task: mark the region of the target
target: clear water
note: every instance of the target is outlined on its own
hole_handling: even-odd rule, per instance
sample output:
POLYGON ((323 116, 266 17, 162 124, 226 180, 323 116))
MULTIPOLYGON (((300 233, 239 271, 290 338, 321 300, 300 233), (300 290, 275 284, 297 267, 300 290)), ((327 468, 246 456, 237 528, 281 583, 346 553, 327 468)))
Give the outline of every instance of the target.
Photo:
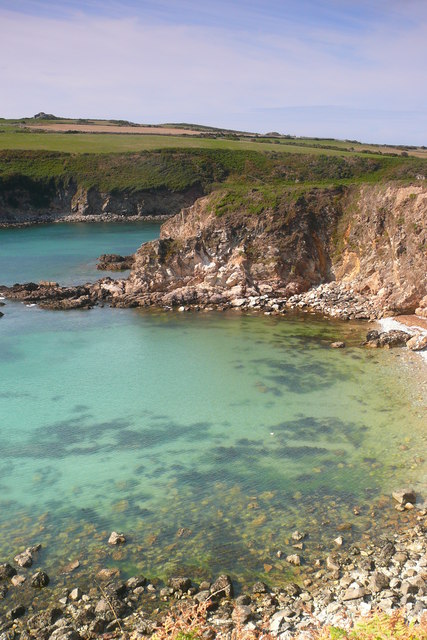
POLYGON ((143 243, 158 237, 159 231, 159 223, 104 223, 89 224, 85 223, 37 225, 31 227, 0 229, 0 284, 5 285, 32 281, 49 280, 57 282, 62 285, 77 284, 94 281, 105 274, 117 277, 117 273, 101 272, 96 270, 96 260, 101 254, 116 253, 127 255, 134 252, 143 243))
MULTIPOLYGON (((41 541, 45 547, 44 565, 48 568, 78 557, 81 574, 112 563, 126 576, 137 571, 153 576, 166 576, 179 571, 206 577, 224 569, 243 580, 267 576, 275 584, 289 577, 289 566, 276 552, 292 553, 289 537, 294 528, 310 532, 303 554, 307 561, 332 545, 342 522, 352 523, 352 530, 344 533, 346 545, 370 529, 382 529, 396 516, 388 497, 396 485, 421 482, 423 470, 423 398, 410 382, 410 368, 398 351, 375 352, 358 347, 367 325, 294 317, 280 318, 219 313, 181 314, 104 308, 87 311, 52 312, 8 302, 0 323, 0 561, 32 542, 41 541), (116 551, 105 543, 111 530, 125 531, 130 542, 116 551), (346 350, 330 349, 331 340, 346 340, 346 350), (384 514, 372 517, 372 505, 379 502, 384 514)), ((41 278, 73 281, 82 264, 89 274, 92 256, 104 252, 124 252, 120 243, 99 247, 111 234, 95 224, 89 230, 68 227, 62 241, 67 251, 51 246, 52 240, 36 233, 34 241, 49 258, 39 273, 41 278), (90 255, 68 268, 54 255, 82 255, 82 234, 90 255)), ((38 229, 5 231, 17 260, 20 245, 25 252, 38 229), (11 239, 16 231, 21 241, 11 239)), ((24 280, 11 256, 4 264, 3 278, 24 280)), ((121 225, 112 235, 124 232, 124 245, 129 230, 121 225)))

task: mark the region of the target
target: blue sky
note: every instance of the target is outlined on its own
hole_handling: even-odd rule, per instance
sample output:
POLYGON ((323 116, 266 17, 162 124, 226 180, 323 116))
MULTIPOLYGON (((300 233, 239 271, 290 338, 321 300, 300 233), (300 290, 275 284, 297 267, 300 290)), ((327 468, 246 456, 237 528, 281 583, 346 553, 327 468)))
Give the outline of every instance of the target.
POLYGON ((42 110, 65 116, 119 118, 142 122, 193 122, 263 132, 274 130, 289 134, 339 137, 389 143, 427 144, 427 84, 426 80, 427 0, 224 0, 139 0, 63 0, 59 3, 40 0, 0 0, 0 117, 27 116, 42 110))

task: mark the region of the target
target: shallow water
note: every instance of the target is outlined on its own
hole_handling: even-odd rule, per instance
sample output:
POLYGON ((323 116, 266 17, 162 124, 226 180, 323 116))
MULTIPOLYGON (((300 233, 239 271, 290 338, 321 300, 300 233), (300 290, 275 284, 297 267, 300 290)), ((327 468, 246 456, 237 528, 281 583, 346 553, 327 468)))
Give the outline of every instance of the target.
MULTIPOLYGON (((163 577, 179 570, 206 577, 225 570, 244 580, 269 573, 269 580, 277 583, 289 576, 289 566, 275 555, 279 549, 291 554, 290 535, 295 528, 311 532, 302 555, 308 559, 331 545, 344 521, 353 525, 344 535, 347 544, 370 529, 381 528, 393 512, 389 498, 383 500, 384 516, 372 515, 372 504, 402 483, 422 481, 423 399, 413 388, 409 395, 410 372, 397 351, 370 351, 359 347, 367 325, 319 320, 306 316, 281 318, 224 313, 159 313, 105 308, 88 311, 51 312, 7 302, 0 324, 0 454, 0 562, 29 543, 40 541, 47 547, 44 558, 45 567, 63 565, 70 559, 80 558, 81 572, 108 564, 119 565, 124 576, 138 571, 163 577), (124 548, 111 550, 106 543, 110 530, 125 531, 130 541, 124 548), (333 340, 344 340, 349 346, 343 350, 328 347, 333 340)), ((73 280, 72 268, 63 278, 73 280)))

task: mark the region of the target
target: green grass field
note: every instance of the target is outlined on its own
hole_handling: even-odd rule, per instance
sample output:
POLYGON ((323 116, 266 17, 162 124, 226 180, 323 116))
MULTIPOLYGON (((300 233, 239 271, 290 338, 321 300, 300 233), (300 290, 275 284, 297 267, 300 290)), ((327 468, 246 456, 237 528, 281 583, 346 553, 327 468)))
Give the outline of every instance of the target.
MULTIPOLYGON (((398 147, 364 144, 355 141, 313 138, 278 138, 256 137, 244 134, 229 135, 219 132, 216 137, 203 137, 179 135, 161 135, 154 133, 138 133, 138 126, 135 133, 109 133, 101 132, 87 133, 43 131, 31 131, 22 123, 0 119, 0 149, 7 149, 59 151, 74 153, 113 153, 134 152, 174 148, 189 149, 216 149, 272 151, 298 154, 357 155, 408 155, 427 159, 427 149, 410 147, 398 147)), ((111 124, 107 121, 89 121, 94 129, 99 125, 111 124)), ((45 121, 39 125, 47 128, 56 122, 45 121)), ((73 125, 73 121, 64 119, 57 122, 73 125)), ((27 121, 33 126, 38 121, 27 121)))
POLYGON ((127 134, 53 133, 30 133, 12 132, 5 130, 1 132, 0 126, 0 149, 5 150, 17 149, 22 150, 36 150, 59 151, 73 153, 113 153, 134 152, 172 148, 193 149, 218 149, 270 151, 303 154, 352 155, 355 153, 342 150, 312 147, 308 144, 293 145, 282 142, 253 142, 245 140, 218 139, 178 136, 127 134))

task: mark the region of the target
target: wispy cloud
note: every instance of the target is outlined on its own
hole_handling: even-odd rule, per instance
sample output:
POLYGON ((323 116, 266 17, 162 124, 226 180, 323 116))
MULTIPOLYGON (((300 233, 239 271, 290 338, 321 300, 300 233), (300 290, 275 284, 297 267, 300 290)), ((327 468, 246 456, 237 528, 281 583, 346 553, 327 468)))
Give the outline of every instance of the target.
POLYGON ((1 116, 27 115, 42 110, 68 115, 126 118, 144 122, 192 121, 257 130, 290 130, 293 122, 299 127, 297 133, 314 134, 312 118, 317 114, 319 125, 328 127, 329 134, 389 142, 425 143, 427 139, 425 106, 427 102, 425 42, 427 38, 426 5, 417 0, 358 2, 331 0, 321 3, 308 0, 299 3, 270 0, 262 6, 259 1, 202 3, 191 0, 148 2, 95 2, 91 0, 60 3, 61 11, 47 11, 55 5, 48 2, 14 0, 14 10, 0 9, 0 79, 2 83, 1 116), (303 18, 301 5, 314 11, 310 19, 303 18), (316 105, 331 105, 329 119, 316 105), (289 112, 289 108, 299 108, 299 115, 289 112))

